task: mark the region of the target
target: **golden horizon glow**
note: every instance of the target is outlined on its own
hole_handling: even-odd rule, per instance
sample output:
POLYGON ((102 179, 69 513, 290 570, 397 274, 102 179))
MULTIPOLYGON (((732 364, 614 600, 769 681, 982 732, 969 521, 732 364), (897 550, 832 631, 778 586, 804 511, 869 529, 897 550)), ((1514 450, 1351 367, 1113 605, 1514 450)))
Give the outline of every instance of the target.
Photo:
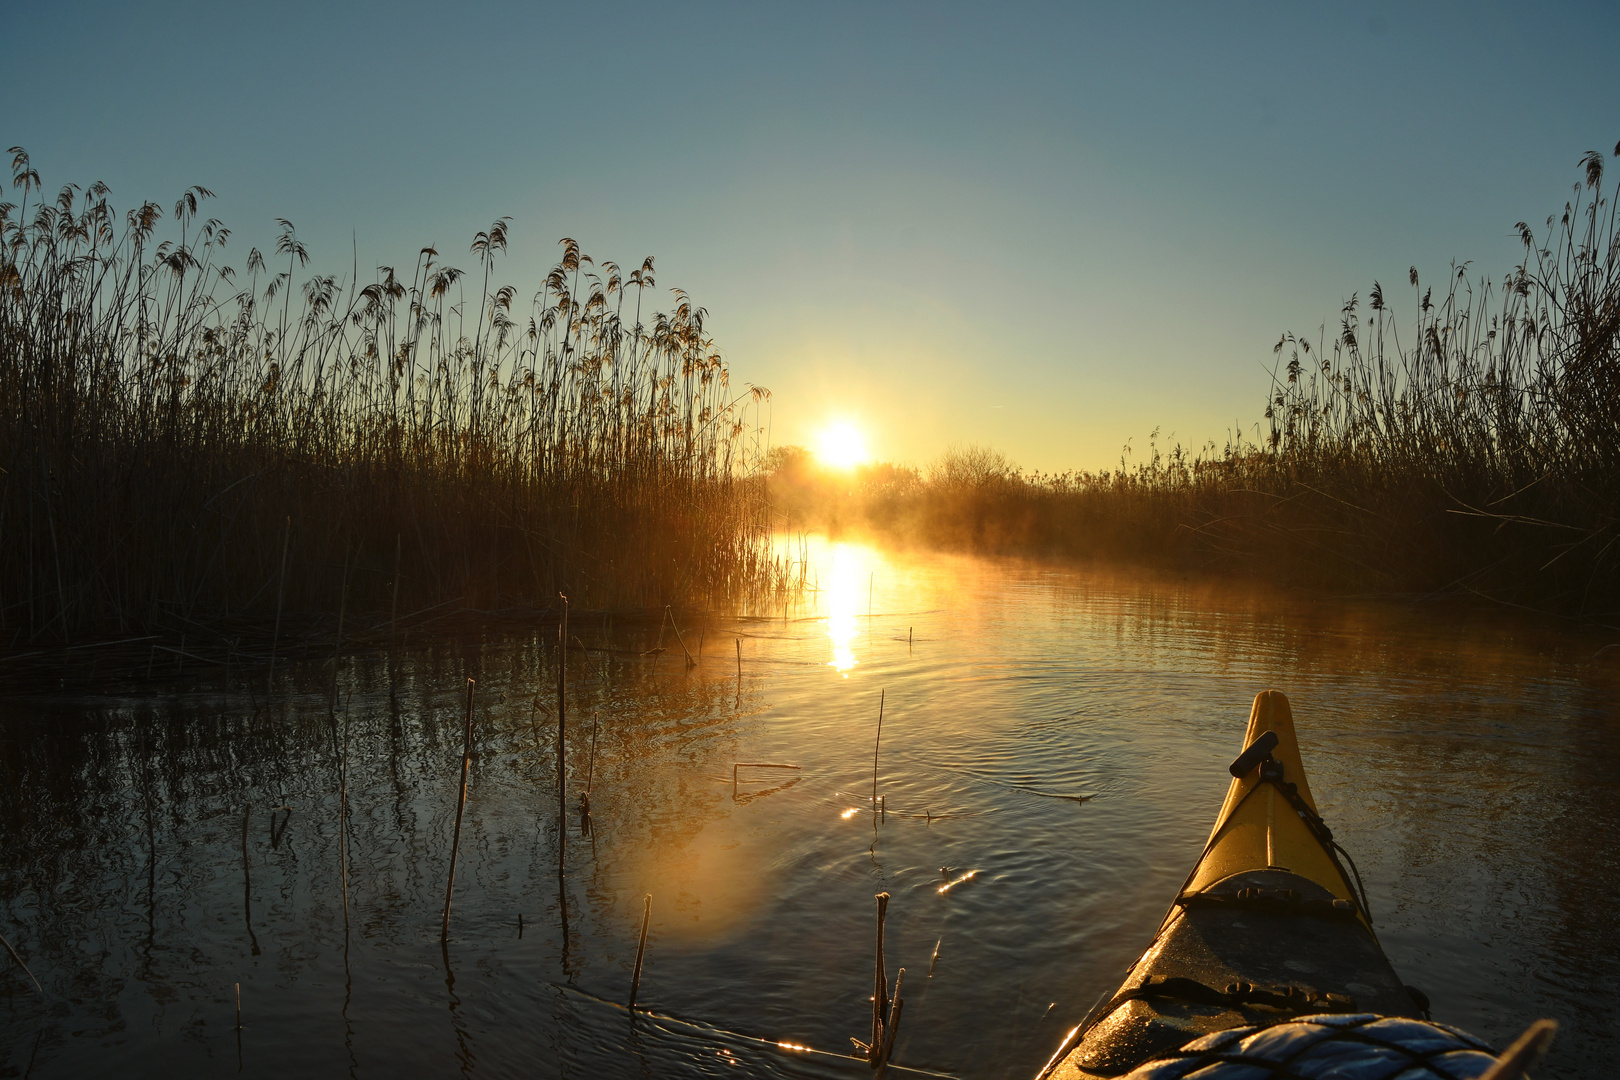
POLYGON ((868 462, 870 458, 864 435, 856 425, 847 420, 836 420, 817 435, 816 455, 819 462, 826 467, 847 470, 868 462))

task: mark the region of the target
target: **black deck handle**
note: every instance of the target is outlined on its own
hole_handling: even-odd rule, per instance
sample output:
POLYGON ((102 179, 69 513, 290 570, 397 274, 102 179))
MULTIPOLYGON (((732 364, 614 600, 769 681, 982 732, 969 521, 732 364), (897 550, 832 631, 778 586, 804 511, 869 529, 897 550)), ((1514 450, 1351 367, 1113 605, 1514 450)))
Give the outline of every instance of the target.
POLYGON ((1233 777, 1241 779, 1256 767, 1259 763, 1268 758, 1279 742, 1279 738, 1275 731, 1267 731, 1246 747, 1239 757, 1235 759, 1228 768, 1233 777))

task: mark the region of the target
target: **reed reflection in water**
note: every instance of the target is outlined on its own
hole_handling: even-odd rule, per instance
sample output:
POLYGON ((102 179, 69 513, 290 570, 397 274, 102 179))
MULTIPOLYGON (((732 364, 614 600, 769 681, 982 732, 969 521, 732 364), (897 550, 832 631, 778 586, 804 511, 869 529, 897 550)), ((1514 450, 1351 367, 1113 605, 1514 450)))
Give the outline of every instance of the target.
MULTIPOLYGON (((1617 1043, 1612 1011, 1588 989, 1620 984, 1620 931, 1600 913, 1620 886, 1617 691, 1608 641, 1497 615, 1306 599, 1243 586, 1106 570, 892 552, 810 540, 807 603, 774 618, 708 624, 706 659, 689 670, 679 649, 652 656, 658 629, 581 627, 567 663, 571 715, 599 720, 589 834, 557 818, 554 745, 555 628, 523 638, 447 642, 400 658, 343 658, 334 710, 328 654, 278 670, 274 709, 252 709, 243 683, 226 699, 218 670, 87 699, 9 698, 0 715, 0 926, 44 984, 43 997, 13 964, 0 969, 0 1074, 164 1076, 237 1070, 233 986, 241 982, 244 1075, 870 1075, 864 1064, 780 1046, 839 1050, 870 1021, 871 895, 889 890, 889 963, 910 973, 896 1061, 976 1077, 1027 1077, 1144 945, 1209 829, 1254 691, 1272 686, 1290 693, 1319 805, 1364 872, 1380 934, 1399 972, 1433 997, 1437 1016, 1501 1041, 1541 1014, 1566 1025, 1542 1076, 1593 1075, 1617 1043), (450 943, 438 944, 469 676, 478 679, 474 745, 450 943), (624 1012, 645 894, 656 898, 636 1023, 624 1012), (886 814, 868 810, 879 691, 887 698, 879 776, 886 814), (733 792, 734 762, 793 762, 799 771, 743 773, 733 792), (559 883, 558 824, 570 830, 559 883)), ((585 749, 571 742, 569 796, 585 786, 585 749)))

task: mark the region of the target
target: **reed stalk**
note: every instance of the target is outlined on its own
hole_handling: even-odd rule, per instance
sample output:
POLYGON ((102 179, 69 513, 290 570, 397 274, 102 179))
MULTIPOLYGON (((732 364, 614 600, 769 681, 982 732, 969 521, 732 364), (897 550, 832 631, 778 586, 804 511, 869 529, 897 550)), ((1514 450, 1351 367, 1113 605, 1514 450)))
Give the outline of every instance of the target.
POLYGON ((895 1040, 901 1019, 904 1002, 902 995, 902 987, 905 968, 900 968, 897 972, 893 992, 893 997, 885 1023, 881 1047, 875 1050, 873 1060, 876 1076, 882 1078, 891 1059, 895 1040))
POLYGON ((447 942, 455 873, 462 827, 472 743, 474 697, 476 681, 470 677, 467 681, 464 750, 462 761, 456 815, 441 928, 441 945, 447 942))
POLYGON ((253 956, 260 955, 261 951, 251 924, 251 885, 249 851, 249 832, 252 804, 248 803, 244 809, 241 831, 241 853, 244 883, 244 920, 250 941, 250 950, 253 956))
POLYGON ((875 895, 877 906, 872 1031, 872 1036, 869 1046, 869 1059, 875 1069, 879 1061, 879 1053, 884 1041, 886 1020, 889 1008, 889 985, 886 977, 885 962, 885 929, 886 913, 890 894, 886 891, 875 895))
POLYGON ((643 968, 650 920, 651 894, 646 894, 644 901, 644 912, 639 937, 627 1010, 634 1014, 643 968))
POLYGON ((342 750, 340 761, 340 806, 339 821, 340 883, 342 894, 342 905, 346 935, 349 925, 349 912, 347 882, 347 770, 349 735, 349 714, 346 708, 343 725, 342 750))
POLYGON ((877 788, 878 784, 879 754, 881 742, 881 734, 886 693, 886 688, 880 691, 880 710, 877 725, 877 730, 874 747, 874 757, 872 791, 872 807, 875 813, 879 808, 877 788))
POLYGON ((394 645, 397 633, 399 582, 400 565, 402 553, 402 534, 396 534, 396 545, 392 580, 389 639, 390 649, 394 645))
POLYGON ((557 688, 556 786, 559 812, 559 873, 561 873, 563 854, 566 843, 566 789, 565 768, 566 746, 566 708, 565 703, 567 643, 567 602, 564 598, 563 619, 559 624, 559 642, 557 688))
POLYGON ((267 699, 273 692, 273 677, 282 619, 287 559, 290 541, 290 515, 285 522, 280 564, 277 579, 277 603, 267 676, 267 699))
POLYGON ((40 994, 44 994, 43 988, 36 976, 31 971, 16 950, 4 936, 0 934, 0 945, 4 945, 6 951, 31 980, 40 994))

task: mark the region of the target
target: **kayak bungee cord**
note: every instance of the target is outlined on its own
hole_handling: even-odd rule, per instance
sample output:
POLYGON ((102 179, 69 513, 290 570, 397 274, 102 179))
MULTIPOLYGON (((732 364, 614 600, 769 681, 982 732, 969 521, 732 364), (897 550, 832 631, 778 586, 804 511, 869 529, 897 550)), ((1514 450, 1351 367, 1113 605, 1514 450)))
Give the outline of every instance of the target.
MULTIPOLYGON (((1234 778, 1241 781, 1258 767, 1260 771, 1259 782, 1249 789, 1233 807, 1222 815, 1221 826, 1234 817, 1256 792, 1267 785, 1282 795, 1313 835, 1351 893, 1351 900, 1369 931, 1373 931, 1370 908, 1359 872, 1351 855, 1334 838, 1324 819, 1311 808, 1298 793, 1298 784, 1285 780, 1283 764, 1271 756, 1280 740, 1274 731, 1267 731, 1256 739, 1233 761, 1228 770, 1234 778), (1351 869, 1348 874, 1340 861, 1340 854, 1351 869)), ((1178 891, 1165 918, 1202 894, 1187 892, 1209 855, 1224 836, 1224 829, 1218 826, 1178 891)))

